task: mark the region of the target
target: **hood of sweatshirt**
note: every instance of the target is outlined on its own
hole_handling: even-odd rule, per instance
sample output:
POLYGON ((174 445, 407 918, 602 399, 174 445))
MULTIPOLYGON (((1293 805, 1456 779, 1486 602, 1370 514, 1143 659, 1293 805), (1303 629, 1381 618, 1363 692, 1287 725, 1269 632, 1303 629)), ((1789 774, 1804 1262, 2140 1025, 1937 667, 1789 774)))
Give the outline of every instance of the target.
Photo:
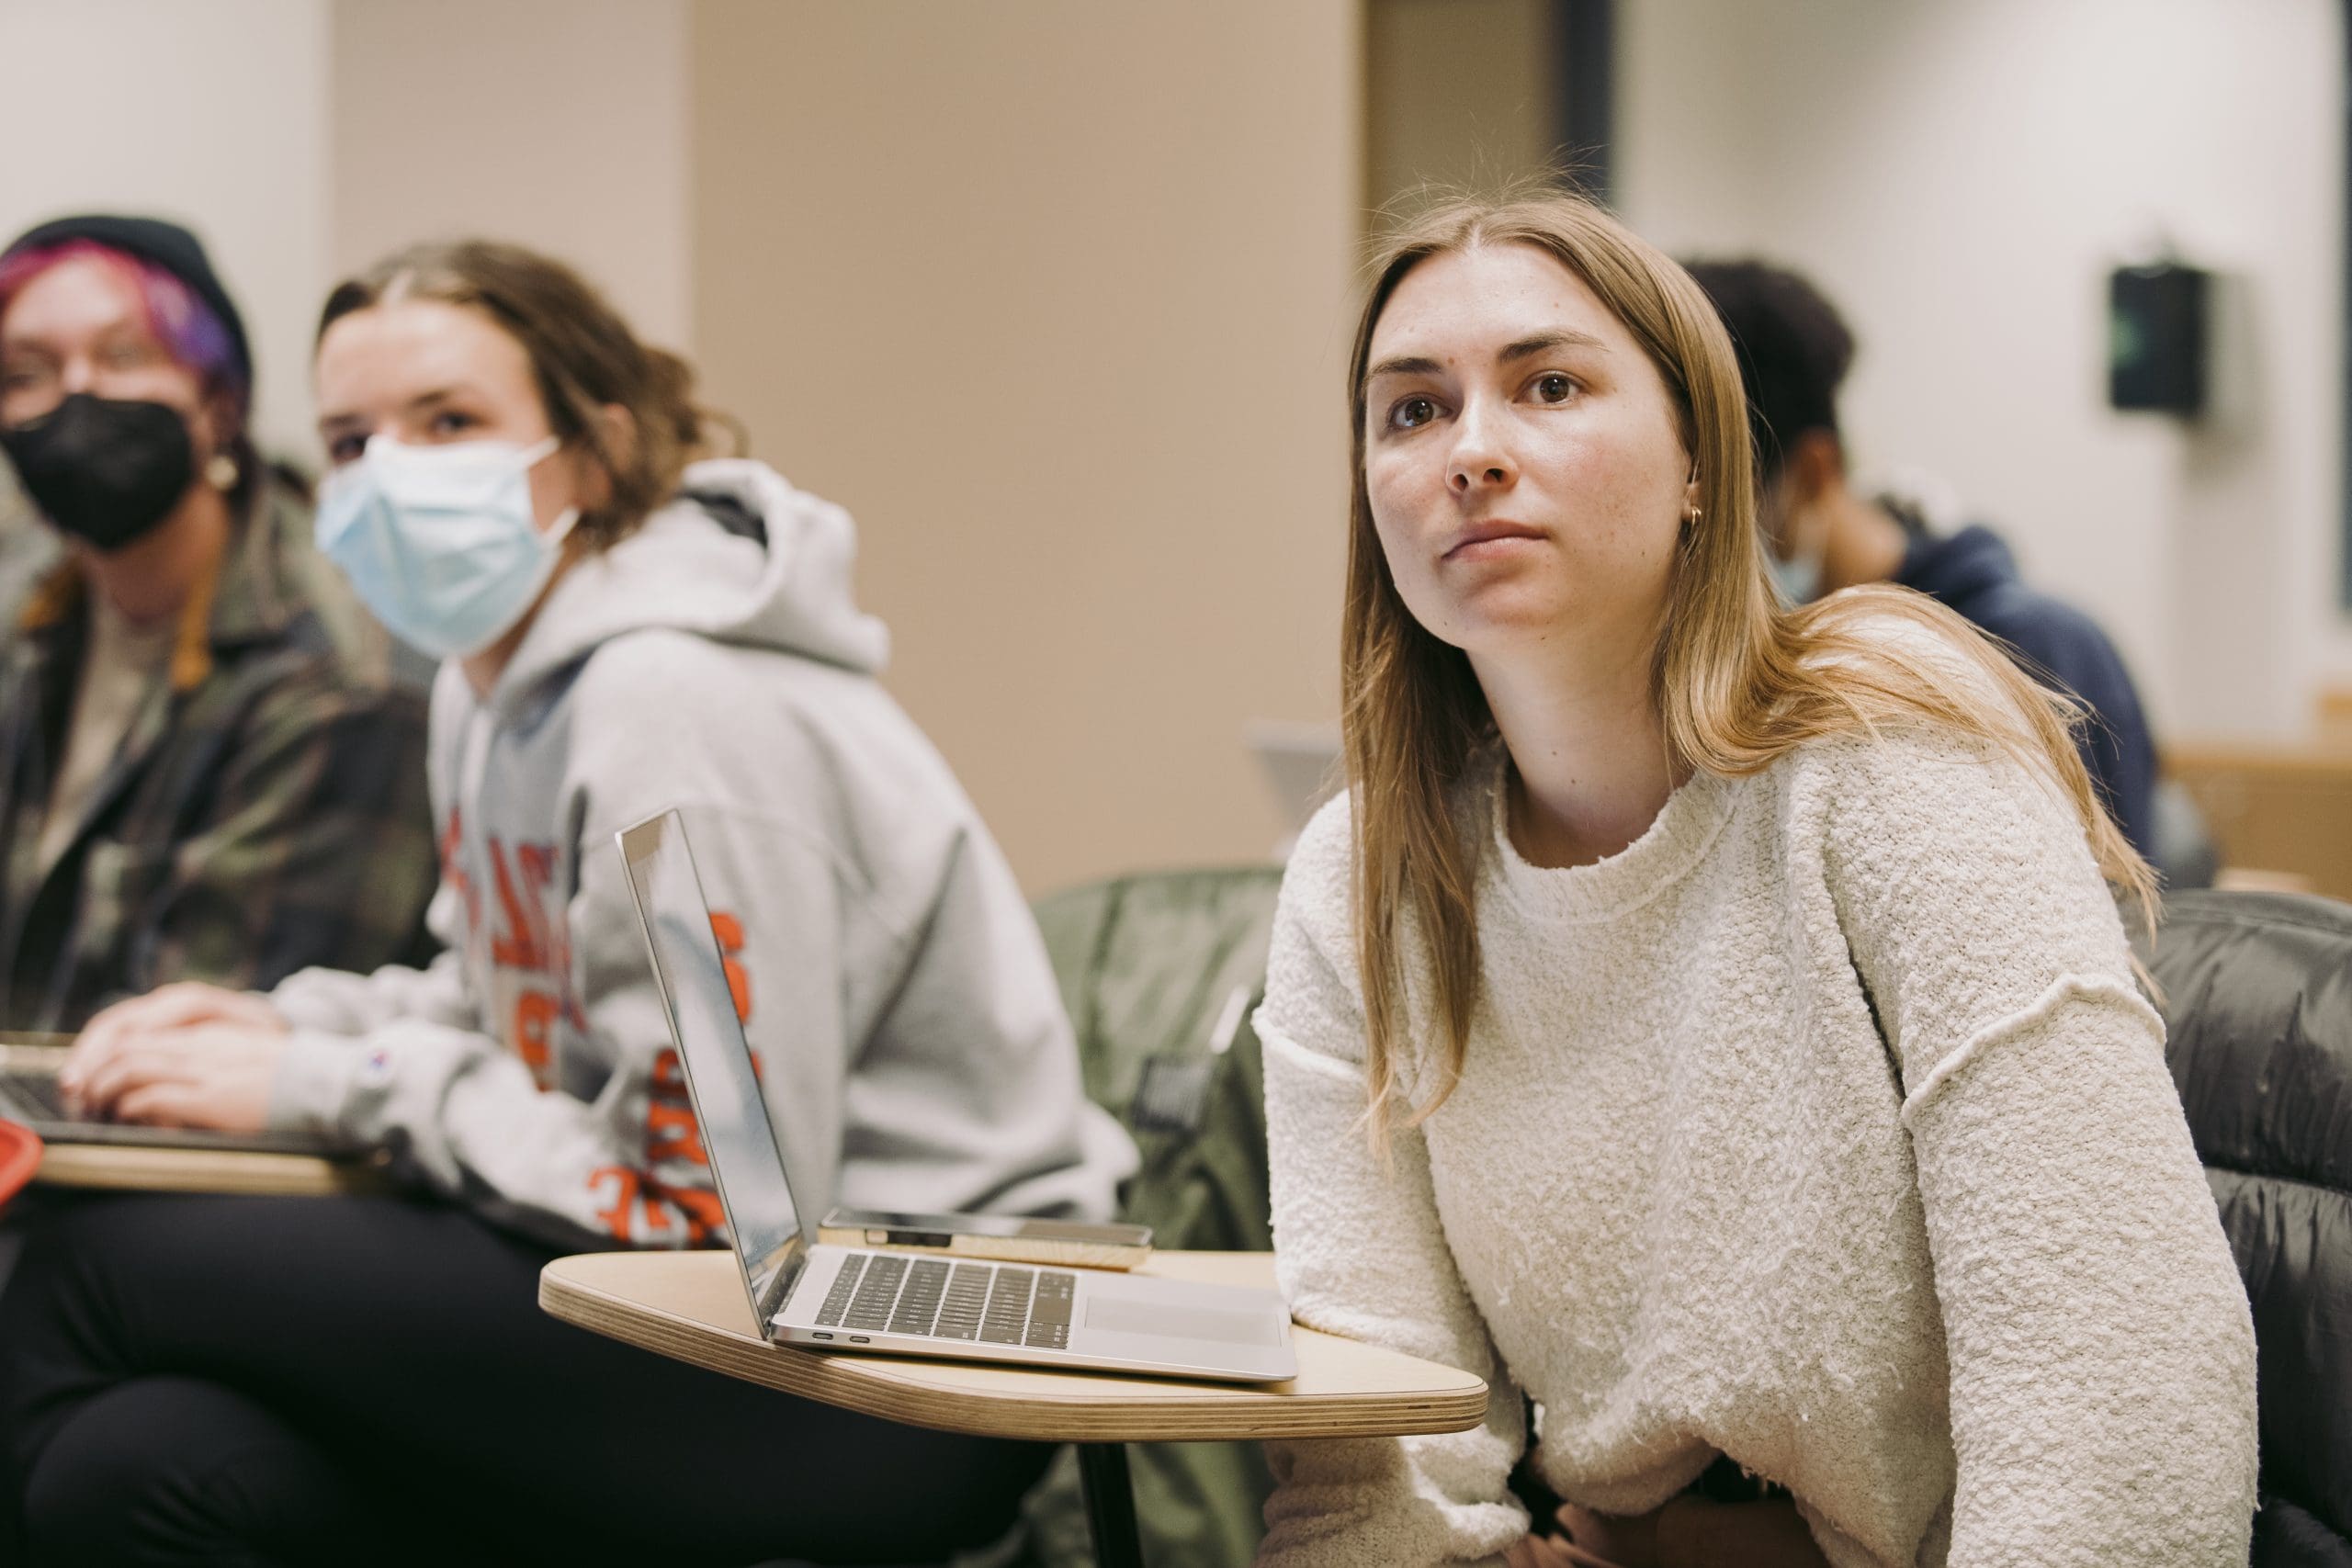
POLYGON ((1983 620, 1972 607, 1981 605, 1986 597, 2022 584, 2014 556, 2006 543, 1986 527, 1972 525, 1946 536, 1915 531, 1895 581, 1933 597, 1968 619, 1983 620))
POLYGON ((618 544, 574 562, 549 593, 489 697, 490 707, 512 712, 614 637, 648 628, 681 629, 723 643, 781 650, 866 673, 878 672, 887 661, 889 639, 881 621, 857 608, 851 590, 856 527, 843 508, 796 489, 767 465, 745 459, 719 459, 691 464, 683 476, 680 495, 618 544))

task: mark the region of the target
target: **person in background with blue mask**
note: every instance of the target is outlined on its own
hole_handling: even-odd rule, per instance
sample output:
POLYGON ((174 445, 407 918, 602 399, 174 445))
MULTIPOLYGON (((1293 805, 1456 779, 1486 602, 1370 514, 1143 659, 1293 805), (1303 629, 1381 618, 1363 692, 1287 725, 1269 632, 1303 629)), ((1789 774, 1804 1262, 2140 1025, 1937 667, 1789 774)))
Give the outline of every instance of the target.
POLYGON ((175 224, 137 217, 85 216, 44 222, 0 252, 0 446, 38 513, 54 563, 30 593, 0 655, 0 1028, 71 1031, 108 1003, 177 980, 266 987, 311 964, 371 967, 414 953, 435 863, 424 774, 424 703, 390 679, 385 637, 311 546, 309 494, 297 477, 262 462, 247 434, 253 369, 242 322, 195 235, 175 224))
POLYGON ((2089 709, 2078 738, 2085 765, 2128 840, 2145 856, 2157 853, 2156 752, 2135 686, 2112 641, 2086 614, 2023 582, 2009 547, 1990 528, 1964 522, 1928 496, 1855 489, 1838 428, 1837 398, 1856 350, 1853 337, 1833 305, 1797 273, 1756 260, 1690 262, 1686 267, 1714 303, 1734 340, 1748 397, 1751 429, 1760 468, 1760 517, 1781 592, 1798 604, 1856 583, 1887 581, 1927 593, 2008 646, 2035 678, 2053 682, 2089 709))
POLYGON ((1039 936, 1007 865, 941 759, 878 684, 886 633, 851 600, 851 519, 755 461, 709 458, 686 365, 646 344, 569 268, 514 246, 471 243, 412 249, 336 288, 325 307, 316 357, 320 425, 334 468, 322 491, 318 540, 389 626, 444 659, 433 696, 430 768, 444 860, 431 925, 447 948, 428 968, 300 974, 265 997, 184 987, 121 1005, 87 1031, 62 1079, 88 1110, 175 1125, 312 1129, 380 1148, 414 1192, 402 1198, 126 1200, 70 1215, 33 1240, 0 1310, 0 1507, 19 1506, 21 1560, 39 1562, 548 1561, 576 1562, 933 1560, 1001 1533, 1047 1450, 924 1432, 786 1398, 582 1334, 538 1313, 537 1271, 562 1250, 717 1244, 724 1221, 612 835, 658 809, 682 807, 763 1086, 816 1213, 831 1203, 1103 1219, 1135 1151, 1082 1093, 1074 1043, 1039 936))

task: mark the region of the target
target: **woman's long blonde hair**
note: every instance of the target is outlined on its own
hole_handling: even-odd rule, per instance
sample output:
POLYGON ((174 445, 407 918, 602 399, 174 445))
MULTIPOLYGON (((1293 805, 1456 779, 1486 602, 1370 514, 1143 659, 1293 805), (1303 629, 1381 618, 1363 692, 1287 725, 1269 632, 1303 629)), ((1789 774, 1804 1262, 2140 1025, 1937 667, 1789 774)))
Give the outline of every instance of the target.
POLYGON ((1461 781, 1498 731, 1465 653, 1424 630, 1401 601, 1373 522, 1365 479, 1366 380, 1372 335, 1396 285, 1425 259, 1481 245, 1526 244, 1544 251, 1585 282, 1640 343, 1662 377, 1697 474, 1699 519, 1686 529, 1673 565, 1651 682, 1672 759, 1682 767, 1724 776, 1751 775, 1806 741, 1927 723, 1987 741, 2046 773, 2074 805, 2104 875, 2154 920, 2154 876, 2102 806, 2075 749, 2081 705, 2030 682, 2006 653, 1950 611, 1912 592, 1883 587, 1851 590, 1793 611, 1781 608, 1770 585, 1758 529, 1747 408, 1734 348, 1711 302, 1683 269, 1591 203, 1562 193, 1495 200, 1451 199, 1401 228, 1380 254, 1351 356, 1353 489, 1342 637, 1343 750, 1352 806, 1355 931, 1366 1016, 1371 1123, 1376 1139, 1397 1119, 1413 1125, 1436 1111, 1458 1079, 1478 998, 1476 889, 1487 834, 1458 818, 1461 781), (1408 962, 1422 962, 1415 990, 1439 1039, 1430 1091, 1408 1106, 1399 1076, 1408 962), (1979 682, 1916 657, 1886 634, 1889 616, 1917 623, 1962 653, 1979 682))

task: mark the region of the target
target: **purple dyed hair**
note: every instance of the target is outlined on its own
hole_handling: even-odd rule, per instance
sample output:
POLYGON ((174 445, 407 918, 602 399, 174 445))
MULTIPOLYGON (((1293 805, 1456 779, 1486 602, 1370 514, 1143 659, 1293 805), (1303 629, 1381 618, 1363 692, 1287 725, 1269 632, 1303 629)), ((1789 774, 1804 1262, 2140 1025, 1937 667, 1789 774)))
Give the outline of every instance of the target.
POLYGON ((114 268, 138 289, 148 330, 178 364, 198 375, 209 393, 228 400, 236 433, 242 433, 250 409, 251 388, 239 367, 232 336, 220 320, 182 281, 160 265, 93 241, 76 239, 56 245, 21 251, 0 260, 0 314, 4 314, 17 293, 56 265, 84 255, 114 268))

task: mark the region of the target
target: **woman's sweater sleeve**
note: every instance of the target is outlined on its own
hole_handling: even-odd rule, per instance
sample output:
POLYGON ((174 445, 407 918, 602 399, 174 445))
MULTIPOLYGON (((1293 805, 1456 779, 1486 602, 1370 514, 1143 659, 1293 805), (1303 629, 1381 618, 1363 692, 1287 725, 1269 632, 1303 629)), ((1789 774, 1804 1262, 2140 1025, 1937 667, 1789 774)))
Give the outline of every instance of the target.
POLYGON ((1947 1338, 1957 1472, 1950 1568, 2244 1564, 2256 1481, 2255 1359, 2249 1310, 2163 1056, 2163 1024, 2135 987, 2121 923, 2071 805, 2041 775, 1993 750, 1921 735, 1843 745, 1828 778, 1824 870, 1840 928, 1895 1060, 1947 1338))
POLYGON ((1372 1148, 1365 1125, 1364 1037, 1360 995, 1354 985, 1346 898, 1348 832, 1344 799, 1327 808, 1302 838, 1285 879, 1272 937, 1266 1000, 1255 1021, 1264 1050, 1274 1238, 1280 1283, 1300 1324, 1476 1372, 1490 1384, 1487 1421, 1470 1431, 1421 1437, 1269 1443, 1275 1481, 1259 1563, 1304 1568, 1492 1561, 1529 1528, 1505 1483, 1524 1444, 1522 1400, 1499 1369, 1484 1322, 1462 1282, 1442 1232, 1424 1141, 1418 1128, 1395 1131, 1385 1156, 1372 1148))

